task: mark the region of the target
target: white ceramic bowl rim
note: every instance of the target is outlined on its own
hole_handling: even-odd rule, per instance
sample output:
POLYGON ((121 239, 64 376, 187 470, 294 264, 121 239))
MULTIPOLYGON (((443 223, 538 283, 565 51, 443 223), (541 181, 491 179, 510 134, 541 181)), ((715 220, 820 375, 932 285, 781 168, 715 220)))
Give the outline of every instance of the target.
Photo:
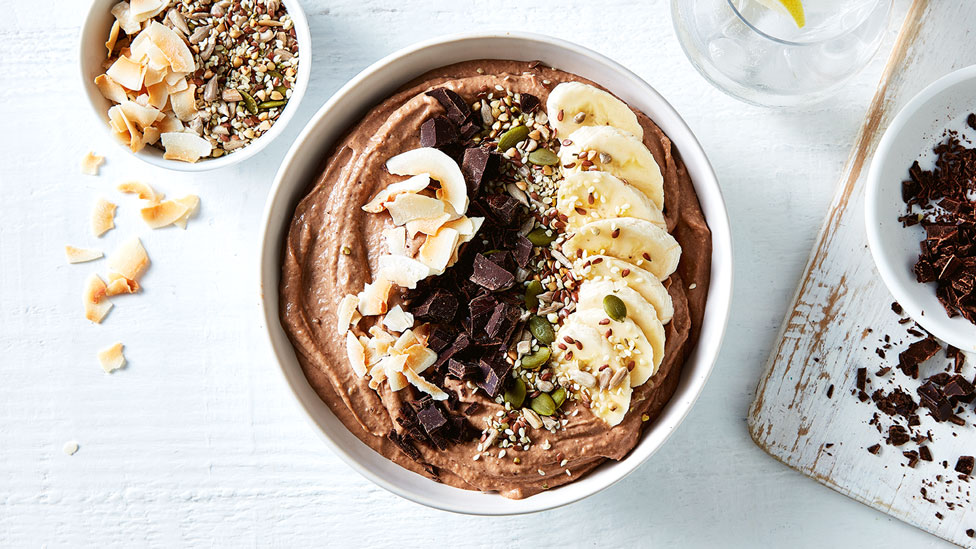
MULTIPOLYGON (((297 111, 308 85, 312 63, 312 51, 310 31, 306 17, 299 0, 283 0, 282 2, 293 22, 298 43, 300 59, 294 87, 288 103, 270 129, 248 145, 235 152, 216 158, 202 159, 195 163, 164 159, 163 152, 149 146, 135 154, 111 135, 106 114, 107 109, 99 106, 111 104, 101 94, 93 82, 85 50, 91 47, 92 33, 100 33, 94 43, 105 40, 112 23, 101 25, 102 20, 111 22, 110 8, 117 0, 97 0, 92 3, 78 38, 79 66, 82 87, 97 123, 114 144, 127 153, 151 165, 175 171, 192 172, 208 171, 236 164, 252 157, 264 149, 282 133, 297 111)), ((100 51, 104 53, 104 45, 100 51)))
MULTIPOLYGON (((905 132, 930 102, 936 101, 957 86, 976 80, 976 64, 947 74, 926 87, 910 100, 893 119, 880 140, 869 171, 865 199, 865 225, 867 238, 873 259, 882 279, 895 299, 912 319, 936 337, 958 348, 972 352, 976 350, 976 327, 961 317, 949 318, 935 296, 935 285, 917 283, 908 265, 898 263, 903 254, 894 249, 894 244, 912 238, 909 228, 902 228, 895 218, 903 212, 890 209, 891 198, 883 193, 900 191, 900 181, 885 177, 886 166, 893 165, 904 169, 905 176, 914 157, 891 158, 900 140, 911 138, 905 132), (887 230, 897 231, 897 239, 884 231, 887 230)), ((939 103, 939 115, 957 116, 964 113, 943 113, 939 103)), ((917 249, 918 238, 911 243, 917 249)), ((903 206, 899 193, 897 203, 903 206)), ((915 154, 929 152, 919 149, 915 154)))
MULTIPOLYGON (((534 33, 489 32, 450 35, 418 43, 385 57, 358 74, 331 97, 308 123, 286 156, 276 177, 266 205, 259 263, 263 313, 270 341, 282 372, 306 415, 332 450, 354 469, 376 484, 407 499, 434 508, 461 513, 487 515, 507 515, 540 511, 568 504, 596 493, 622 479, 650 457, 670 436, 690 410, 707 380, 720 348, 730 309, 732 286, 732 245, 730 224, 716 177, 699 143, 677 112, 649 85, 627 69, 599 54, 569 42, 534 33), (644 109, 669 136, 678 148, 698 191, 713 238, 712 270, 708 300, 699 342, 687 360, 678 388, 654 424, 646 429, 636 448, 623 460, 606 464, 573 483, 520 500, 508 500, 497 494, 487 494, 449 487, 429 480, 399 467, 374 452, 345 429, 330 435, 314 416, 324 405, 309 385, 297 363, 294 349, 280 325, 278 300, 281 248, 296 200, 283 204, 281 195, 299 183, 285 183, 296 157, 307 146, 306 142, 324 120, 364 83, 372 84, 377 74, 399 63, 421 57, 427 68, 412 76, 452 63, 480 57, 461 57, 455 50, 440 56, 427 50, 485 40, 513 42, 540 50, 546 48, 555 49, 580 63, 591 62, 616 75, 644 99, 610 88, 626 101, 654 105, 655 109, 644 109), (353 454, 363 449, 380 458, 363 463, 353 454), (343 437, 355 439, 351 447, 345 447, 331 437, 343 437), (437 59, 432 65, 426 54, 437 59), (414 476, 424 483, 412 482, 414 476)), ((382 100, 408 79, 396 82, 380 96, 382 100)), ((319 150, 330 149, 319 143, 312 148, 319 150)))

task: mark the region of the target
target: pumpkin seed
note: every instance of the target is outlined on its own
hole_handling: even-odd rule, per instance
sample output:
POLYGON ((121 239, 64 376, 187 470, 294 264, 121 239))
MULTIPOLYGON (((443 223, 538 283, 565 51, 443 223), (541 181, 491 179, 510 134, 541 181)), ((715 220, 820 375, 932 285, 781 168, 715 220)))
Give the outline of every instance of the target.
POLYGON ((247 92, 243 90, 238 90, 242 97, 246 110, 252 114, 257 114, 258 110, 257 104, 254 98, 247 92))
POLYGON ((531 152, 528 157, 529 163, 536 165, 550 166, 558 164, 560 160, 558 156, 550 150, 542 148, 543 149, 537 149, 531 152))
POLYGON ((530 132, 529 128, 523 125, 519 125, 511 128, 501 135, 498 141, 497 148, 499 152, 504 152, 513 147, 526 138, 530 132))
POLYGON ((567 391, 562 387, 560 387, 551 393, 551 397, 557 409, 565 402, 567 395, 567 391))
POLYGON ((283 107, 287 104, 287 100, 272 100, 268 101, 265 101, 257 105, 258 110, 266 110, 279 107, 283 107))
POLYGON ((525 300, 525 305, 528 310, 532 310, 538 307, 539 304, 538 295, 544 292, 541 282, 537 280, 532 280, 528 285, 526 289, 525 300))
POLYGON ((533 411, 542 416, 551 416, 556 413, 557 407, 552 397, 546 393, 542 393, 531 400, 530 407, 533 411))
POLYGON ((609 293, 603 300, 604 310, 611 319, 615 321, 622 321, 627 315, 627 308, 624 302, 618 297, 609 293))
POLYGON ((512 407, 514 409, 520 408, 524 401, 526 394, 526 387, 524 382, 521 378, 517 378, 505 392, 503 396, 504 400, 509 403, 512 407))
POLYGON ((529 232, 526 236, 534 246, 543 247, 550 245, 556 238, 554 235, 547 234, 547 230, 541 227, 539 227, 529 232))
POLYGON ((524 369, 535 370, 547 363, 551 355, 551 351, 549 347, 545 346, 540 346, 538 350, 528 355, 525 355, 521 360, 521 367, 524 369))
POLYGON ((545 317, 535 316, 528 320, 528 327, 533 336, 540 342, 547 345, 552 343, 555 339, 555 334, 552 326, 545 317))

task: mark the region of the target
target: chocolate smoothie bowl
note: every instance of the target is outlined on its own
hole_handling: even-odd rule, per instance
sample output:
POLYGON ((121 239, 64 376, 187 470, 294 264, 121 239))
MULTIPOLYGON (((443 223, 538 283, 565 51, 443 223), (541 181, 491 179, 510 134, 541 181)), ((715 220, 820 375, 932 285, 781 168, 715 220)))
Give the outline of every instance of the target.
MULTIPOLYGON (((542 61, 475 59, 450 64, 422 73, 363 111, 323 152, 282 226, 277 284, 277 316, 304 376, 303 403, 313 393, 347 431, 392 464, 447 487, 502 500, 544 499, 561 486, 581 484, 632 458, 657 429, 660 445, 696 396, 686 386, 699 367, 700 344, 714 287, 727 299, 727 280, 715 278, 716 241, 694 177, 682 162, 682 152, 646 112, 616 97, 613 88, 542 61)), ((549 506, 587 495, 582 492, 541 504, 549 506)), ((719 226, 719 243, 727 243, 727 226, 719 226)), ((496 512, 442 505, 458 511, 496 512)), ((608 484, 602 477, 588 493, 608 484)))

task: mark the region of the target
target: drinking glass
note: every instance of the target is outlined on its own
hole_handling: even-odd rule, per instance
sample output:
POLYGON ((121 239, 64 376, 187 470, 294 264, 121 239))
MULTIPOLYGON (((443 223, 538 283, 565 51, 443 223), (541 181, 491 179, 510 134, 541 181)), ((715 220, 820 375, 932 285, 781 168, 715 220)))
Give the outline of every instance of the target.
POLYGON ((803 2, 806 23, 801 29, 785 10, 775 8, 775 0, 671 0, 671 10, 676 33, 683 50, 696 69, 713 85, 730 95, 746 102, 762 106, 783 107, 811 104, 824 99, 835 93, 867 64, 876 52, 883 38, 893 0, 807 0, 803 2))

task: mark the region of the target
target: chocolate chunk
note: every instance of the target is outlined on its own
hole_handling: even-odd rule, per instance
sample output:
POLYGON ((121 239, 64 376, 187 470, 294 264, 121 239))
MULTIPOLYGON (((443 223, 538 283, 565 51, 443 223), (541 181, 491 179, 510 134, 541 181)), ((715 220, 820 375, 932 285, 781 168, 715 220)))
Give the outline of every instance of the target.
POLYGON ((506 194, 493 194, 487 197, 486 201, 493 215, 504 225, 510 225, 515 221, 520 210, 521 203, 516 199, 506 194))
POLYGON ((477 196, 483 183, 484 183, 487 176, 489 178, 497 172, 498 158, 487 150, 480 147, 465 148, 461 165, 461 171, 464 176, 468 191, 469 196, 473 197, 477 196))
MULTIPOLYGON (((976 537, 976 530, 972 529, 967 529, 966 531, 966 535, 971 538, 972 538, 976 537)), ((973 117, 973 114, 969 116, 973 117)))
POLYGON ((870 454, 877 455, 880 451, 881 447, 880 444, 875 444, 873 445, 868 447, 867 450, 870 454))
POLYGON ((461 139, 465 140, 465 141, 469 140, 476 135, 482 130, 482 126, 473 119, 472 119, 462 125, 459 131, 461 139))
POLYGON ((471 114, 470 108, 463 98, 455 92, 446 88, 437 88, 426 92, 426 95, 432 97, 438 101, 445 110, 448 118, 461 127, 467 120, 471 114))
POLYGON ((929 409, 932 416, 936 421, 941 422, 948 420, 953 414, 952 405, 945 396, 942 390, 935 383, 928 381, 917 389, 920 399, 921 405, 929 409))
POLYGON ((517 265, 522 268, 525 268, 531 258, 533 249, 533 245, 529 239, 524 236, 516 234, 515 249, 513 253, 513 256, 517 265))
POLYGON ((960 456, 957 461, 955 467, 955 471, 960 473, 964 475, 971 475, 973 471, 974 467, 974 456, 960 456))
POLYGON ((514 282, 514 274, 497 265, 482 254, 479 253, 475 256, 471 281, 491 291, 495 291, 510 287, 514 282))
POLYGON ((487 356, 480 359, 479 366, 483 375, 483 379, 477 383, 478 387, 485 391, 488 396, 493 398, 499 395, 502 390, 508 375, 513 366, 499 356, 487 356))
POLYGON ((930 462, 933 460, 932 455, 930 449, 926 446, 919 446, 919 456, 921 460, 930 462))
POLYGON ((903 456, 909 460, 907 465, 911 468, 915 468, 919 460, 919 454, 916 450, 903 451, 903 456))
POLYGON ((531 113, 538 109, 541 104, 541 102, 538 97, 527 93, 520 93, 520 109, 525 113, 531 113))
POLYGON ((910 441, 911 438, 905 427, 898 425, 893 425, 889 427, 888 434, 886 441, 893 446, 900 446, 910 441))
POLYGON ((411 311, 415 318, 423 322, 440 323, 448 323, 454 320, 458 307, 458 301, 456 297, 445 290, 438 289, 433 292, 417 306, 412 308, 411 311))
POLYGON ((905 374, 918 379, 918 365, 934 356, 941 348, 939 344, 934 338, 928 337, 926 339, 913 343, 906 350, 899 354, 899 367, 905 374))
POLYGON ((458 130, 454 122, 443 116, 435 116, 428 119, 421 125, 420 132, 420 142, 422 147, 429 147, 440 148, 457 142, 459 138, 458 130))
MULTIPOLYGON (((970 113, 967 117, 967 125, 971 128, 975 130, 976 130, 976 113, 970 113)), ((972 533, 972 530, 968 531, 972 533)), ((970 537, 972 537, 972 534, 970 534, 970 537)))
POLYGON ((439 352, 448 347, 453 341, 456 336, 456 330, 453 330, 441 325, 435 325, 430 331, 428 335, 427 345, 432 351, 439 352))
POLYGON ((832 383, 828 388, 826 392, 827 399, 831 399, 833 395, 834 390, 834 386, 832 383))
POLYGON ((858 368, 856 374, 856 386, 859 390, 864 391, 866 383, 866 368, 858 368))
POLYGON ((460 361, 452 358, 448 362, 448 375, 461 380, 472 380, 478 377, 480 370, 476 365, 460 361))
POLYGON ((423 462, 420 452, 407 440, 401 435, 396 432, 396 430, 391 430, 387 437, 409 457, 416 462, 423 462))
POLYGON ((460 333, 448 348, 439 353, 437 361, 432 365, 435 370, 440 369, 442 365, 448 362, 454 356, 468 349, 472 343, 470 336, 466 333, 460 333))
POLYGON ((447 425, 448 419, 440 409, 435 404, 431 403, 417 411, 417 417, 420 423, 428 435, 433 434, 442 429, 447 425))
POLYGON ((891 307, 892 311, 899 315, 903 315, 903 309, 901 305, 897 302, 892 302, 891 307))
POLYGON ((960 375, 955 375, 946 383, 943 390, 945 397, 953 401, 957 401, 971 397, 976 389, 971 383, 960 375))

